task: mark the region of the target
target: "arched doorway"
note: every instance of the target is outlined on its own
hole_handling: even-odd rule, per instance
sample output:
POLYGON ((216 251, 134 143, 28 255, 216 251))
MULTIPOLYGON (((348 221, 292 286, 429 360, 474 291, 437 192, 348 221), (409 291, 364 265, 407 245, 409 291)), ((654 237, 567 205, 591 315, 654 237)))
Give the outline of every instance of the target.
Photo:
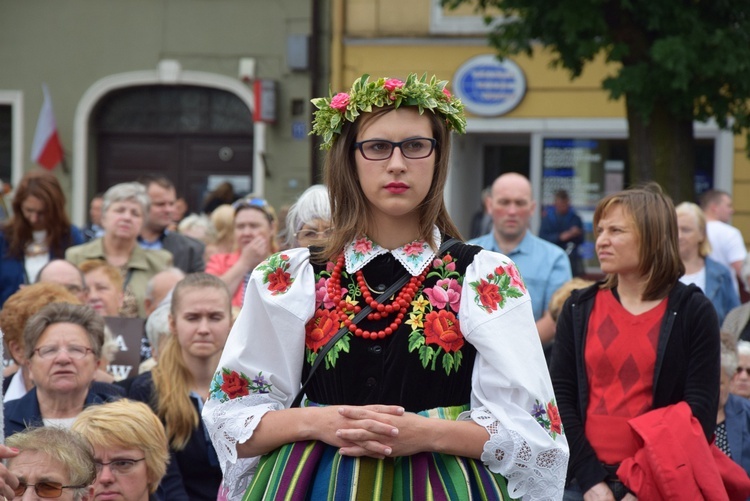
POLYGON ((253 190, 253 125, 251 112, 245 103, 233 93, 221 89, 191 85, 140 85, 116 89, 101 98, 91 115, 91 133, 95 141, 96 168, 92 185, 98 191, 103 191, 114 184, 137 179, 140 175, 157 173, 166 176, 175 183, 178 193, 186 198, 191 211, 200 211, 205 192, 220 180, 231 179, 238 192, 253 190))

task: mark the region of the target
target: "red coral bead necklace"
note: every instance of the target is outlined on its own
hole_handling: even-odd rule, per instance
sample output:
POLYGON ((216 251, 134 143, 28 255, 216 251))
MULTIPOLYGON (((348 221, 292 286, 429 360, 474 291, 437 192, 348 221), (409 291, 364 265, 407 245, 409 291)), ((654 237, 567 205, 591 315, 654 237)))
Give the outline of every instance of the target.
POLYGON ((416 294, 420 289, 430 267, 427 267, 419 276, 413 276, 401 289, 392 301, 388 304, 379 303, 374 299, 364 278, 362 271, 357 271, 355 275, 358 287, 361 292, 364 303, 369 305, 373 311, 367 315, 367 319, 376 321, 390 318, 395 312, 395 318, 386 328, 376 331, 365 330, 358 327, 349 317, 352 312, 357 313, 362 310, 360 306, 353 307, 342 298, 341 289, 341 274, 344 267, 344 254, 338 258, 331 274, 328 286, 328 293, 335 306, 335 311, 346 327, 357 336, 367 339, 381 339, 392 334, 402 322, 409 307, 416 294))

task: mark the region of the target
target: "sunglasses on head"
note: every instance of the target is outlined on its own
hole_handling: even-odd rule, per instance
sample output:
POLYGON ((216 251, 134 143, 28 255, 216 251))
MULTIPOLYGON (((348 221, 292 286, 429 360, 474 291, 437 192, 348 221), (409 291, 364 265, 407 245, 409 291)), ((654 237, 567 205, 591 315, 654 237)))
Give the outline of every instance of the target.
POLYGON ((275 218, 270 209, 270 206, 265 199, 257 197, 250 197, 237 200, 232 204, 235 214, 240 210, 244 208, 254 208, 260 210, 268 217, 269 221, 273 221, 275 218))

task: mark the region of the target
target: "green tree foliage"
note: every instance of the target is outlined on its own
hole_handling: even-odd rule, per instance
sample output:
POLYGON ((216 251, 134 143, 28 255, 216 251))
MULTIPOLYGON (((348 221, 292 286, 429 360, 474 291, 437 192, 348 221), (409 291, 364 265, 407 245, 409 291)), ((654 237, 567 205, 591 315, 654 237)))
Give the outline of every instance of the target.
MULTIPOLYGON (((750 0, 442 0, 444 6, 473 5, 484 14, 496 9, 504 13, 504 19, 496 24, 490 35, 490 43, 501 57, 524 53, 532 56, 534 45, 543 46, 552 52, 554 66, 568 70, 572 79, 580 76, 586 64, 601 54, 614 65, 612 74, 601 83, 612 99, 625 98, 630 136, 630 177, 632 182, 657 180, 678 200, 693 198, 693 120, 706 121, 712 118, 722 127, 730 127, 737 133, 750 127, 750 0)), ((496 20, 486 14, 487 22, 496 20)))

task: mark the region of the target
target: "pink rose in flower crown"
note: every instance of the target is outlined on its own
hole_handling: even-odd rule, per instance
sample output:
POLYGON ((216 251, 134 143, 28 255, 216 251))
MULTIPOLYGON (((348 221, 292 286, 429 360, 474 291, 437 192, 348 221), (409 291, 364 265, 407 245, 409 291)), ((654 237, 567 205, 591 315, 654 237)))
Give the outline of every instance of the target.
POLYGON ((387 79, 384 83, 383 87, 390 95, 390 100, 394 101, 397 98, 392 94, 395 90, 404 87, 404 82, 400 80, 396 79, 387 79))
POLYGON ((401 88, 404 86, 404 82, 400 80, 391 78, 386 80, 385 81, 383 86, 388 92, 392 92, 399 88, 401 88))
POLYGON ((349 103, 350 96, 346 93, 338 93, 333 97, 331 101, 330 106, 335 109, 342 112, 345 111, 349 103))
POLYGON ((449 99, 453 98, 451 93, 447 88, 443 88, 442 91, 445 96, 449 99))

